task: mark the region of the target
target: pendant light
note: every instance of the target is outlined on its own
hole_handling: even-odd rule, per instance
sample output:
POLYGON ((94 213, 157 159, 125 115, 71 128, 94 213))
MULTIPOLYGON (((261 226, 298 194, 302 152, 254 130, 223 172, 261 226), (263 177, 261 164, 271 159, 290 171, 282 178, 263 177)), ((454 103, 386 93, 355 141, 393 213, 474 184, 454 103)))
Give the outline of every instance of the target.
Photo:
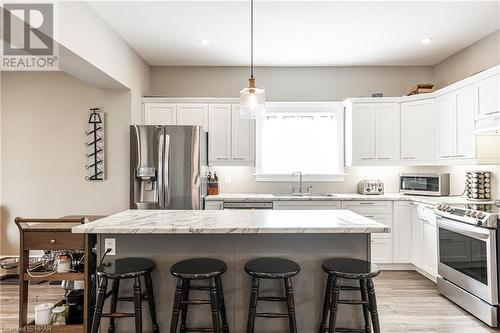
POLYGON ((265 111, 265 90, 255 86, 254 69, 254 0, 250 0, 251 10, 251 28, 250 35, 251 43, 250 47, 251 51, 251 56, 249 86, 240 91, 240 118, 251 119, 260 118, 264 117, 265 111))

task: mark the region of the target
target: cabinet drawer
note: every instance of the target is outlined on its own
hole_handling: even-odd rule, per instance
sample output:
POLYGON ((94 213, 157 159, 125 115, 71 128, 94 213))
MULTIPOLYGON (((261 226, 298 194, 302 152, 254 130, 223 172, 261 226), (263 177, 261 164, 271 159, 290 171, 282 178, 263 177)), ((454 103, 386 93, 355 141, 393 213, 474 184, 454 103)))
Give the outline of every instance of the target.
POLYGON ((206 201, 205 204, 205 210, 222 210, 223 208, 223 202, 221 201, 206 201))
POLYGON ((76 249, 84 249, 84 234, 74 234, 70 232, 54 232, 24 232, 24 250, 53 250, 76 249))
POLYGON ((369 213, 392 214, 392 201, 379 201, 371 200, 373 201, 366 200, 364 201, 342 201, 342 208, 350 210, 360 214, 369 213))

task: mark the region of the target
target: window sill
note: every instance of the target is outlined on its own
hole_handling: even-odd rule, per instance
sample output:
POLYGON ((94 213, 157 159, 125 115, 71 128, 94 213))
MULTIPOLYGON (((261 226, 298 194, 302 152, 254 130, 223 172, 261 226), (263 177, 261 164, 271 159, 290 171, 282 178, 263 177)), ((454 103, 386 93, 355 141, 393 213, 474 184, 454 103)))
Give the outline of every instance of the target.
MULTIPOLYGON (((345 174, 318 174, 312 175, 304 174, 302 180, 305 182, 340 182, 344 181, 345 174)), ((292 178, 290 174, 254 174, 255 180, 257 182, 288 182, 295 181, 299 178, 292 178)))

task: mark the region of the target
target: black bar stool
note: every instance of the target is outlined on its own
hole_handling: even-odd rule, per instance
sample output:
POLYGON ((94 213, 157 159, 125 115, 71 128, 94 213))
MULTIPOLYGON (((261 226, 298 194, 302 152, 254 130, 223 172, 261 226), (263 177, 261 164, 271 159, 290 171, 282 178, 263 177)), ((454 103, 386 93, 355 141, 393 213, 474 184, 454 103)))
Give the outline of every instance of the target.
POLYGON ((151 276, 151 272, 155 269, 155 265, 154 261, 144 258, 123 258, 107 263, 101 264, 97 269, 97 275, 100 279, 99 287, 97 295, 97 299, 92 322, 91 333, 97 333, 99 330, 100 322, 102 317, 110 318, 108 333, 113 333, 115 330, 115 318, 135 317, 135 333, 142 333, 142 301, 147 300, 149 305, 149 309, 152 322, 153 332, 158 333, 159 331, 157 323, 153 288, 151 276), (120 281, 125 279, 133 279, 133 297, 118 297, 120 281), (134 313, 121 313, 116 310, 118 301, 132 301, 134 304, 134 313), (110 313, 102 313, 104 301, 111 296, 110 313), (141 276, 144 277, 146 290, 144 294, 141 293, 141 276), (112 289, 107 293, 108 279, 113 280, 112 289))
POLYGON ((227 269, 226 264, 222 261, 216 259, 206 258, 195 258, 178 262, 171 267, 171 274, 179 279, 177 285, 174 300, 171 322, 170 333, 176 333, 179 319, 179 314, 181 314, 181 319, 180 332, 214 332, 218 333, 221 331, 220 322, 222 319, 222 332, 229 333, 229 328, 226 316, 221 276, 227 269), (188 305, 200 305, 202 304, 210 304, 212 313, 212 328, 188 328, 186 325, 188 305), (210 292, 210 300, 189 300, 189 290, 206 290, 210 292), (191 285, 191 280, 210 280, 209 286, 195 286, 191 285))
POLYGON ((289 318, 289 332, 296 333, 297 329, 295 313, 294 300, 291 278, 300 272, 300 266, 295 262, 287 259, 279 258, 260 258, 248 262, 245 266, 245 271, 252 276, 252 285, 249 310, 247 326, 247 333, 254 333, 255 317, 272 318, 289 318), (259 296, 259 287, 260 279, 284 279, 285 293, 286 297, 279 297, 259 296), (288 313, 265 313, 256 312, 258 301, 283 302, 287 302, 288 313))
POLYGON ((344 258, 334 258, 326 261, 322 264, 322 268, 328 275, 327 283, 326 287, 322 320, 320 327, 320 333, 349 332, 359 332, 370 333, 370 314, 374 333, 380 333, 380 328, 374 287, 372 279, 380 274, 378 266, 369 262, 363 260, 344 258), (362 305, 365 325, 364 329, 340 328, 336 328, 336 319, 338 304, 362 305), (340 299, 340 290, 359 290, 361 294, 361 300, 346 300, 340 299), (341 279, 359 280, 359 287, 349 286, 341 286, 341 279), (329 326, 327 327, 326 323, 329 315, 329 326))

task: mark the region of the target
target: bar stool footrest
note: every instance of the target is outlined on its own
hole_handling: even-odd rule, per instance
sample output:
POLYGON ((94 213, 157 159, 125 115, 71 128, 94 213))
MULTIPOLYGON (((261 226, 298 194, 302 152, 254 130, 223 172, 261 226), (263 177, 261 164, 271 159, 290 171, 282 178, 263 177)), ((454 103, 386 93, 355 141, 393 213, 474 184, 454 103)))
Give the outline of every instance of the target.
MULTIPOLYGON (((366 332, 365 329, 361 329, 345 328, 335 328, 335 332, 344 333, 364 333, 366 332)), ((327 332, 329 332, 328 330, 327 328, 327 332)))
POLYGON ((101 314, 101 317, 114 318, 122 318, 135 317, 135 314, 133 313, 122 313, 117 312, 113 313, 107 313, 101 314))
POLYGON ((202 305, 211 304, 211 301, 209 300, 189 300, 185 301, 180 301, 180 304, 195 305, 202 305))
POLYGON ((285 302, 287 301, 286 297, 282 297, 266 296, 260 296, 262 297, 258 297, 259 302, 260 301, 277 302, 285 302))
POLYGON ((270 318, 289 318, 289 314, 287 313, 277 313, 265 312, 261 312, 259 313, 255 313, 255 317, 270 318))
POLYGON ((358 305, 369 305, 369 301, 357 300, 339 300, 338 303, 341 304, 358 305))
MULTIPOLYGON (((185 331, 188 332, 214 332, 214 329, 212 328, 186 328, 185 331)), ((222 332, 222 328, 220 331, 222 332)))

